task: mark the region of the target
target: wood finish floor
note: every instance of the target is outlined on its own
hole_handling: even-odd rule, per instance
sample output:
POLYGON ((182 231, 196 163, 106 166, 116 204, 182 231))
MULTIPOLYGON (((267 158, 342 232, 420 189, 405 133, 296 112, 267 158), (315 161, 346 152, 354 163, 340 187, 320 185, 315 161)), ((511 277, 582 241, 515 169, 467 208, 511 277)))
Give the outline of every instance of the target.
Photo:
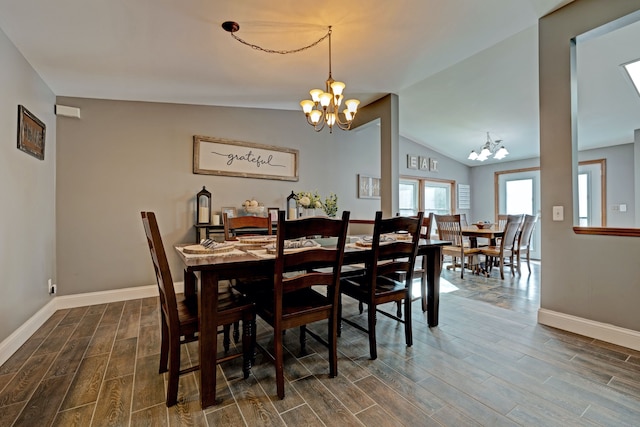
MULTIPOLYGON (((157 297, 57 311, 0 369, 0 426, 178 426, 428 426, 495 426, 508 425, 551 426, 640 425, 640 353, 536 324, 538 293, 538 265, 531 276, 501 281, 495 269, 491 278, 469 275, 460 281, 459 272, 445 271, 441 301, 439 326, 430 330, 416 300, 414 304, 414 346, 405 347, 403 328, 384 316, 378 316, 378 360, 369 359, 367 336, 345 324, 339 343, 339 376, 328 379, 327 351, 309 338, 306 355, 298 354, 297 330, 286 332, 285 374, 288 380, 285 400, 277 400, 273 365, 259 356, 248 380, 243 380, 239 358, 218 368, 218 405, 203 411, 199 409, 197 376, 192 373, 180 378, 179 405, 165 408, 165 377, 158 374, 159 348, 159 318, 157 297)), ((264 323, 258 323, 259 341, 269 347, 270 331, 264 323)), ((184 351, 185 363, 197 362, 197 342, 184 351)), ((358 315, 355 305, 347 305, 343 312, 365 323, 367 315, 358 315)), ((324 332, 322 323, 312 329, 324 332)))

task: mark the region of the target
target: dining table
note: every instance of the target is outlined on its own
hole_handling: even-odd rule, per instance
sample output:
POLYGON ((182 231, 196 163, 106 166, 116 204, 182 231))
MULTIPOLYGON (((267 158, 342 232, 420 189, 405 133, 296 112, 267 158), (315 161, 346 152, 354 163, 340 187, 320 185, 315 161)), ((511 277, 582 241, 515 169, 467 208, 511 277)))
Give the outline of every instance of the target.
POLYGON ((490 227, 484 228, 480 228, 475 225, 461 227, 461 232, 462 236, 469 237, 470 242, 470 246, 477 249, 478 245, 477 238, 485 238, 489 240, 491 246, 496 246, 496 239, 502 237, 505 231, 497 225, 493 225, 490 227))
MULTIPOLYGON (((258 256, 253 251, 236 249, 232 252, 215 255, 187 255, 181 248, 190 244, 174 246, 184 267, 184 287, 185 296, 195 296, 198 302, 200 379, 200 402, 203 409, 215 404, 217 343, 217 316, 218 282, 222 280, 270 276, 274 273, 275 256, 258 256)), ((451 242, 436 240, 420 240, 418 254, 427 257, 427 322, 429 327, 438 326, 439 308, 439 297, 441 266, 442 246, 450 245, 451 242)), ((362 264, 365 260, 368 249, 357 249, 347 246, 344 257, 344 265, 362 264)))

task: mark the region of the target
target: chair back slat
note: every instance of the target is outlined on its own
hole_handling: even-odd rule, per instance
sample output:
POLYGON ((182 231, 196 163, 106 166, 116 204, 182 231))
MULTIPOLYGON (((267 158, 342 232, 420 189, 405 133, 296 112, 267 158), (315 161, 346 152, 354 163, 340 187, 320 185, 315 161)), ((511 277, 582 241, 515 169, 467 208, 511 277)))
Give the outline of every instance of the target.
POLYGON ((177 327, 179 321, 178 316, 175 290, 165 250, 162 241, 157 222, 156 217, 154 212, 141 212, 142 220, 156 276, 159 292, 161 307, 171 328, 172 327, 177 327))
POLYGON ((499 229, 502 230, 503 230, 506 224, 508 217, 508 215, 506 214, 499 214, 498 216, 498 220, 497 224, 499 229))
POLYGON ((272 235, 272 222, 270 217, 247 216, 235 217, 228 217, 226 211, 223 215, 224 236, 226 241, 237 240, 237 236, 239 231, 252 228, 257 229, 264 229, 264 232, 252 232, 252 234, 261 234, 272 235))

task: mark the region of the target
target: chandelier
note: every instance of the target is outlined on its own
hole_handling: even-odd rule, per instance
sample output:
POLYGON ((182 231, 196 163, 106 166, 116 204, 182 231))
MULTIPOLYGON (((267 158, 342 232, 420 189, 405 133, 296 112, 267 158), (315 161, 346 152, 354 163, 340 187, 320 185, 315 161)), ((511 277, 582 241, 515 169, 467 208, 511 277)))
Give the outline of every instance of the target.
POLYGON ((327 125, 331 134, 334 125, 343 130, 349 130, 357 112, 360 101, 356 99, 349 99, 344 102, 345 108, 340 115, 340 108, 344 99, 343 93, 346 86, 343 82, 336 81, 332 78, 331 65, 331 41, 332 27, 328 26, 328 31, 324 36, 307 46, 291 50, 279 50, 267 49, 245 41, 234 34, 240 29, 239 24, 233 21, 227 21, 222 24, 222 28, 230 33, 233 38, 242 43, 255 49, 268 53, 285 54, 295 53, 314 47, 328 37, 329 44, 329 76, 325 83, 325 90, 319 89, 313 89, 309 92, 312 99, 299 102, 308 122, 317 133, 327 125))
POLYGON ((489 132, 487 132, 487 140, 480 150, 479 154, 474 150, 472 150, 468 157, 469 160, 475 160, 483 162, 493 155, 493 158, 498 160, 502 159, 508 155, 509 153, 502 143, 502 140, 498 140, 494 141, 490 138, 489 132))
POLYGON ((357 112, 360 101, 356 99, 349 99, 344 102, 346 107, 343 111, 343 120, 340 116, 340 108, 344 97, 343 92, 346 86, 343 82, 336 81, 332 78, 331 61, 331 36, 332 30, 330 25, 328 30, 329 48, 329 75, 326 81, 325 90, 317 89, 313 89, 309 92, 311 96, 312 100, 302 100, 300 104, 306 117, 308 124, 314 127, 315 132, 320 131, 327 125, 331 134, 334 124, 343 130, 349 130, 357 112))

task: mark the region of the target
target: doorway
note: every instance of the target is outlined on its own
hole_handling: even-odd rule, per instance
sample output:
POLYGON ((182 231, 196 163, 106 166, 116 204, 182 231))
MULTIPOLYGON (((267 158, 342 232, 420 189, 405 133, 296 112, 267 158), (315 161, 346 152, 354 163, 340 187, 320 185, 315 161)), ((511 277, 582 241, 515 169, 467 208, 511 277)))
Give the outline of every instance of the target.
POLYGON ((541 259, 540 243, 541 239, 540 190, 540 173, 539 168, 497 172, 497 214, 519 214, 538 215, 538 217, 532 238, 531 249, 531 258, 539 260, 541 259))

